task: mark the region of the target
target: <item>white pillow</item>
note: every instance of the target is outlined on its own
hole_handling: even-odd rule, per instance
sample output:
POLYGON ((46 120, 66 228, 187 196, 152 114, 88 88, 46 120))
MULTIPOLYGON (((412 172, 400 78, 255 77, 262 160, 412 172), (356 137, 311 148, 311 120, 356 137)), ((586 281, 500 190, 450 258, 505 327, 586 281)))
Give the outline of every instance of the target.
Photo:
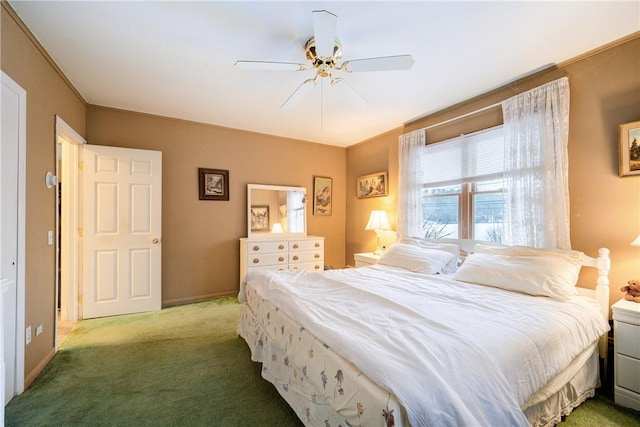
POLYGON ((469 255, 453 277, 457 280, 485 285, 537 296, 545 296, 560 300, 566 300, 579 293, 575 288, 581 266, 581 253, 577 251, 564 251, 552 249, 539 249, 524 247, 496 247, 477 244, 474 253, 469 255))
POLYGON ((395 243, 384 252, 382 254, 376 264, 400 268, 415 272, 427 274, 434 274, 440 272, 454 256, 449 252, 437 249, 423 247, 402 243, 395 243))
POLYGON ((452 254, 452 258, 443 268, 440 273, 446 274, 454 272, 456 270, 458 263, 458 259, 460 250, 458 245, 453 243, 436 242, 416 237, 406 237, 401 239, 401 243, 412 244, 420 247, 440 250, 448 252, 452 254))

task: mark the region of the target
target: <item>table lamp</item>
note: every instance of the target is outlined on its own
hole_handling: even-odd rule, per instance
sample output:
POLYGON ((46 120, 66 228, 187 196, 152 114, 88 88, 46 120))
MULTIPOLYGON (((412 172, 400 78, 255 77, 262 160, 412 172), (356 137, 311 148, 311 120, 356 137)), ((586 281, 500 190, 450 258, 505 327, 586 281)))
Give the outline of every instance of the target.
POLYGON ((365 228, 367 230, 372 230, 376 232, 377 238, 377 243, 376 250, 372 253, 377 255, 381 254, 380 238, 382 231, 391 229, 387 215, 385 210, 372 210, 369 220, 365 228))

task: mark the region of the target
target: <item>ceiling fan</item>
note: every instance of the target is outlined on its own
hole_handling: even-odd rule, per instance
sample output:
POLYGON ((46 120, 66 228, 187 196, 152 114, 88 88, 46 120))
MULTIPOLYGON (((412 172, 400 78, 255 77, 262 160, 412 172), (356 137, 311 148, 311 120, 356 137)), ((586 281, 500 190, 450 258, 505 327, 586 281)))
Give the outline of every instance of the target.
POLYGON ((315 77, 305 80, 280 107, 284 109, 292 108, 299 103, 319 80, 325 78, 329 79, 332 87, 336 87, 341 95, 350 103, 355 106, 364 106, 366 102, 342 77, 334 76, 333 71, 351 72, 374 71, 407 70, 415 63, 411 55, 402 55, 378 57, 354 60, 346 60, 340 63, 343 53, 343 46, 341 40, 336 37, 337 21, 337 16, 325 10, 312 11, 314 35, 305 43, 305 51, 308 64, 281 62, 239 60, 234 64, 238 68, 245 69, 266 70, 304 71, 316 69, 315 77))

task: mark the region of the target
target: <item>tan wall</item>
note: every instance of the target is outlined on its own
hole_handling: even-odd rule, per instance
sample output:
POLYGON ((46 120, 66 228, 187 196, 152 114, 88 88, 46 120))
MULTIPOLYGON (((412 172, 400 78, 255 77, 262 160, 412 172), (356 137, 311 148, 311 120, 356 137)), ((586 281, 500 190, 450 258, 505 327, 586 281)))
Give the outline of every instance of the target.
POLYGON ((2 1, 1 26, 0 68, 27 92, 26 198, 26 256, 25 273, 26 325, 19 325, 19 331, 30 325, 34 333, 37 325, 43 324, 43 333, 38 336, 32 335, 32 341, 25 349, 25 373, 27 385, 53 355, 54 348, 55 290, 55 246, 47 245, 47 231, 55 229, 55 190, 46 188, 44 178, 47 171, 55 172, 55 115, 59 116, 83 136, 85 131, 85 104, 50 64, 25 32, 11 10, 2 1))
MULTIPOLYGON (((516 94, 565 75, 569 75, 571 98, 569 149, 569 179, 572 247, 595 256, 599 247, 606 247, 611 250, 612 266, 610 274, 612 303, 623 295, 619 290, 629 279, 640 278, 640 249, 630 246, 630 242, 640 234, 640 176, 618 178, 618 143, 617 130, 619 124, 640 120, 640 34, 635 34, 622 42, 565 62, 558 66, 409 124, 405 128, 347 148, 348 183, 354 182, 357 175, 388 169, 390 173, 391 192, 389 197, 361 200, 351 197, 347 197, 347 262, 352 262, 354 252, 371 250, 375 245, 375 234, 363 230, 371 209, 387 209, 395 226, 396 192, 398 153, 398 136, 403 133, 428 126, 493 104, 516 94)), ((463 133, 488 127, 502 122, 501 111, 499 107, 427 131, 427 143, 435 142, 463 133)), ((584 269, 580 281, 587 286, 595 282, 595 272, 591 269, 584 269)))
MULTIPOLYGON (((396 215, 397 205, 397 179, 398 173, 397 146, 398 138, 402 133, 402 128, 397 128, 373 139, 347 148, 347 190, 346 197, 347 211, 346 256, 345 264, 354 265, 353 253, 374 251, 376 247, 376 232, 365 230, 371 211, 375 209, 383 209, 387 211, 391 227, 395 230, 397 221, 396 215), (383 171, 387 171, 389 175, 388 196, 362 199, 358 199, 356 188, 357 177, 383 171)), ((395 239, 395 231, 386 231, 381 235, 381 245, 390 245, 395 239)))
POLYGON ((239 238, 247 236, 247 205, 246 188, 249 183, 307 187, 308 194, 312 194, 313 175, 333 177, 333 212, 331 216, 311 216, 311 203, 307 204, 307 221, 308 235, 325 236, 325 262, 335 267, 344 267, 346 150, 342 148, 293 140, 214 126, 93 106, 89 106, 87 113, 87 139, 89 144, 106 145, 163 151, 163 238, 162 297, 164 304, 203 299, 214 296, 237 294, 239 283, 239 238), (230 201, 201 201, 198 197, 198 167, 229 170, 230 201))

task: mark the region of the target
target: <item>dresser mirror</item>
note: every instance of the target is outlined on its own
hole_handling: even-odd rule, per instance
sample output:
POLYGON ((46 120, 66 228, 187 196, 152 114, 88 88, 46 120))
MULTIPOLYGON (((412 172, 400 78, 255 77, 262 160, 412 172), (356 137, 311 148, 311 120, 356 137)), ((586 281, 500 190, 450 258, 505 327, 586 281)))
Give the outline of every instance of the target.
POLYGON ((255 184, 248 184, 247 195, 247 205, 248 237, 274 237, 274 234, 299 235, 306 235, 306 187, 295 187, 255 184))

